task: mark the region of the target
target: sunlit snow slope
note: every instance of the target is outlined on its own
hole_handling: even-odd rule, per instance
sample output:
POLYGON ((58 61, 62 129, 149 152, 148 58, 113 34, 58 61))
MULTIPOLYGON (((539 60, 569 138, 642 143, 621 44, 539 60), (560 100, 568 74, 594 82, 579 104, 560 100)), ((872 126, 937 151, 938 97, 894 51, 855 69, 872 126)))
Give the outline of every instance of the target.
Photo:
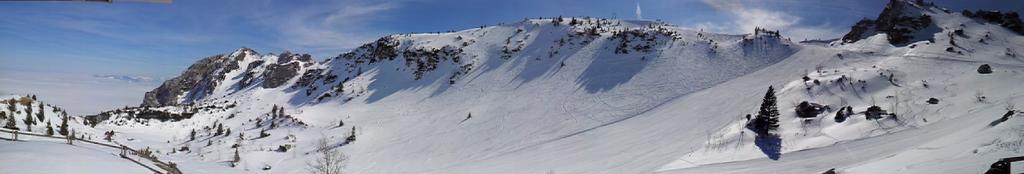
POLYGON ((324 137, 350 158, 346 170, 352 173, 740 173, 775 171, 782 173, 819 173, 829 169, 851 173, 932 173, 940 171, 982 172, 994 160, 1021 153, 1021 120, 1018 115, 994 125, 1007 111, 1007 106, 1021 102, 1024 61, 1015 50, 1023 50, 1024 38, 1003 26, 925 4, 896 0, 891 3, 904 9, 890 14, 930 19, 928 25, 910 24, 911 32, 879 32, 868 29, 855 40, 842 40, 826 44, 795 44, 774 31, 760 29, 745 35, 724 35, 684 29, 657 22, 584 18, 536 19, 446 33, 402 34, 388 36, 320 63, 300 54, 261 54, 247 48, 201 60, 176 78, 147 94, 141 107, 106 112, 89 118, 104 120, 96 129, 124 132, 117 138, 124 143, 176 151, 164 154, 173 159, 204 161, 228 167, 236 148, 241 156, 236 169, 256 173, 304 173, 306 162, 317 157, 312 143, 324 137), (774 86, 779 99, 780 122, 778 151, 770 152, 754 144, 754 133, 744 128, 746 114, 755 113, 768 86, 774 86), (807 118, 797 118, 793 108, 803 100, 835 108, 850 106, 854 113, 841 124, 834 121, 835 109, 807 118), (867 120, 863 112, 874 104, 897 116, 867 120), (980 75, 977 68, 988 63, 994 72, 980 75), (910 38, 888 37, 888 33, 905 34, 910 38), (908 43, 893 44, 891 38, 905 39, 908 43), (228 128, 230 133, 218 134, 217 127, 228 128), (930 97, 940 100, 937 104, 925 103, 930 97))

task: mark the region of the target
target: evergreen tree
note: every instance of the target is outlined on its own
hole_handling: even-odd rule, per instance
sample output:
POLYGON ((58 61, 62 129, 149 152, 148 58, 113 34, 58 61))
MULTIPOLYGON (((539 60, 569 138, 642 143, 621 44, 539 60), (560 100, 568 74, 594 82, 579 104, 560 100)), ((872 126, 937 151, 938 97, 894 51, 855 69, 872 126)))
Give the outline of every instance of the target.
POLYGON ((221 124, 218 124, 217 127, 215 134, 215 136, 217 136, 222 135, 224 131, 221 124))
MULTIPOLYGON (((25 109, 26 115, 25 114, 26 119, 24 120, 33 120, 32 117, 34 115, 33 113, 33 109, 31 103, 32 102, 30 102, 23 104, 25 105, 25 109)), ((29 126, 34 124, 34 122, 32 123, 26 123, 26 125, 30 125, 29 126)))
POLYGON ((38 108, 36 116, 37 117, 39 121, 41 121, 45 120, 44 111, 44 107, 43 109, 44 104, 42 103, 41 102, 38 106, 38 108))
POLYGON ((16 102, 13 98, 8 100, 7 101, 7 108, 10 113, 12 113, 12 117, 13 115, 13 114, 16 110, 16 105, 15 107, 16 102))
MULTIPOLYGON (((32 117, 31 114, 27 114, 24 119, 23 122, 26 126, 26 130, 30 132, 32 131, 31 129, 31 125, 35 124, 35 122, 32 117)), ((31 111, 31 108, 27 108, 26 111, 31 111)))
POLYGON ((190 141, 195 140, 195 137, 196 133, 195 129, 192 129, 191 133, 190 134, 190 141))
POLYGON ((355 141, 356 139, 356 133, 355 126, 353 126, 350 134, 346 139, 345 144, 348 144, 355 141))
POLYGON ((755 117, 753 123, 752 121, 754 131, 760 134, 767 134, 771 131, 775 130, 779 127, 778 122, 779 110, 778 112, 776 98, 774 90, 772 86, 770 86, 767 91, 761 105, 758 113, 755 117))
POLYGON ((54 134, 54 131, 50 123, 51 122, 47 122, 47 124, 46 135, 51 136, 54 134))
POLYGON ((18 130, 20 129, 16 127, 16 121, 15 116, 12 112, 11 116, 7 117, 5 126, 3 127, 5 128, 13 130, 18 130))
POLYGON ((67 135, 68 133, 68 118, 69 117, 65 116, 63 117, 62 118, 62 122, 60 126, 59 127, 58 133, 62 135, 67 135))
MULTIPOLYGON (((271 113, 272 115, 277 114, 278 110, 278 106, 277 105, 273 105, 273 107, 271 113)), ((274 117, 276 117, 275 115, 274 117)))
POLYGON ((230 128, 227 128, 224 133, 223 135, 225 136, 229 136, 231 133, 231 132, 230 128))

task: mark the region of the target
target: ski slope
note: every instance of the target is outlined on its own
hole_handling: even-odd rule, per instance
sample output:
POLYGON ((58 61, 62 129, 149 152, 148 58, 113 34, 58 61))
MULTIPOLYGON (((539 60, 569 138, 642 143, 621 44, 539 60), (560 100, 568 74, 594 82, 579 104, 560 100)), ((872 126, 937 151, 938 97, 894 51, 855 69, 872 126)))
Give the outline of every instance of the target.
POLYGON ((0 168, 0 173, 48 174, 55 173, 100 173, 127 174, 150 173, 150 170, 138 166, 130 161, 121 159, 117 153, 112 153, 99 147, 93 147, 92 145, 80 144, 74 146, 68 145, 63 142, 39 141, 22 141, 18 142, 4 141, 0 141, 0 153, 5 157, 0 160, 4 167, 0 168))

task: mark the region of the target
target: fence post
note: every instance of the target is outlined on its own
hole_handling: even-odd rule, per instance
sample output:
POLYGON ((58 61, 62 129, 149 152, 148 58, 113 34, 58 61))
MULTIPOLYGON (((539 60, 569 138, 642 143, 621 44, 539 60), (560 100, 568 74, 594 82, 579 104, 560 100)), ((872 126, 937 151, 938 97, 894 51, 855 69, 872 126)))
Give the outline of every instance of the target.
POLYGON ((121 149, 120 147, 121 151, 120 156, 124 158, 127 158, 126 151, 126 146, 122 145, 121 144, 121 149))
POLYGON ((66 135, 67 143, 67 144, 72 145, 73 145, 73 140, 75 135, 75 131, 73 129, 70 134, 67 137, 66 135))

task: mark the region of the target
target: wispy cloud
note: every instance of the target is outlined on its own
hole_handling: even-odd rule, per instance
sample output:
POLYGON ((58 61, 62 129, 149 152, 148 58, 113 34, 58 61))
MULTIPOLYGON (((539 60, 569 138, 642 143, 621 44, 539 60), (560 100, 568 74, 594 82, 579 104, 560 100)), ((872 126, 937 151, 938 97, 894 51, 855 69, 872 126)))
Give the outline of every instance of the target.
POLYGON ((135 83, 146 83, 155 85, 156 84, 162 79, 159 79, 147 76, 133 75, 92 75, 92 77, 105 82, 106 81, 118 82, 135 83))
POLYGON ((153 24, 156 23, 143 18, 127 17, 125 16, 137 15, 115 9, 104 9, 102 13, 95 9, 78 9, 74 11, 57 12, 38 14, 40 13, 30 13, 18 18, 13 18, 13 20, 25 20, 19 23, 33 23, 38 24, 44 27, 49 27, 77 32, 84 34, 97 36, 124 41, 138 43, 151 43, 155 42, 185 44, 192 44, 210 41, 210 35, 201 33, 167 29, 153 24))
POLYGON ((270 7, 270 15, 250 16, 261 25, 274 31, 279 36, 277 46, 286 49, 309 52, 319 55, 333 55, 347 49, 353 48, 379 37, 388 31, 374 28, 369 22, 384 18, 388 11, 400 7, 400 3, 395 1, 384 2, 376 1, 349 0, 347 1, 339 1, 325 2, 321 5, 313 6, 303 6, 292 9, 282 10, 274 10, 270 7))
POLYGON ((759 27, 763 28, 779 30, 785 35, 797 39, 816 39, 826 37, 833 37, 837 35, 841 32, 834 28, 828 28, 829 25, 813 26, 803 25, 801 22, 802 18, 782 11, 769 10, 760 6, 758 2, 745 1, 741 0, 703 0, 704 3, 718 11, 726 13, 734 17, 733 21, 721 23, 702 23, 697 26, 709 26, 713 31, 739 33, 748 33, 759 27), (730 27, 720 27, 722 26, 732 26, 730 27))

